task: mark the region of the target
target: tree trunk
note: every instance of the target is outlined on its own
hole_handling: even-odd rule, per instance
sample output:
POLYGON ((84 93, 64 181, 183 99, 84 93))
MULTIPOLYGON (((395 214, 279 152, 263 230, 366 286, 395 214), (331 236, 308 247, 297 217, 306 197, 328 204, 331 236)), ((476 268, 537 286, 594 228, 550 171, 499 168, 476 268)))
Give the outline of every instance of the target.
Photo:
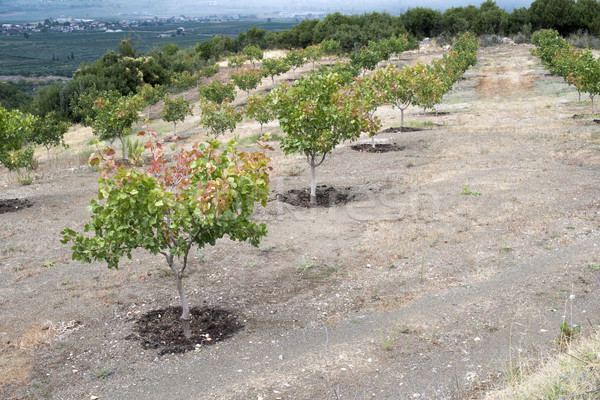
POLYGON ((376 148, 374 136, 371 137, 372 141, 372 148, 374 149, 376 148))
POLYGON ((427 112, 425 106, 424 108, 424 123, 426 126, 427 122, 427 112))
POLYGON ((581 101, 581 93, 582 92, 578 91, 578 101, 581 101))
POLYGON ((51 148, 47 147, 46 146, 47 154, 47 159, 49 163, 50 160, 50 156, 49 149, 51 148))
POLYGON ((148 106, 147 116, 147 120, 150 120, 150 110, 151 106, 148 106))
POLYGON ((189 304, 187 298, 182 282, 183 274, 186 264, 186 258, 184 258, 184 265, 182 269, 175 268, 174 263, 174 256, 170 253, 165 255, 169 267, 174 274, 178 292, 179 293, 182 309, 182 327, 186 338, 189 339, 191 338, 191 332, 190 321, 191 317, 189 308, 189 304))
POLYGON ((404 108, 400 108, 401 112, 401 132, 404 128, 404 108))
POLYGON ((591 100, 592 104, 592 113, 593 115, 595 111, 594 110, 594 96, 592 96, 590 95, 591 100))
POLYGON ((275 86, 274 79, 274 75, 271 75, 272 79, 272 83, 274 87, 275 86))
POLYGON ((177 134, 176 126, 177 124, 174 120, 174 136, 178 135, 177 134))
POLYGON ((260 131, 262 137, 263 131, 263 125, 261 122, 260 127, 260 131))
POLYGON ((311 207, 316 205, 316 167, 313 159, 310 164, 311 166, 311 184, 310 201, 311 207))
POLYGON ((191 318, 190 313, 189 306, 183 285, 182 280, 182 272, 178 271, 175 274, 176 283, 181 302, 182 310, 182 315, 181 317, 184 334, 187 339, 191 339, 191 333, 190 320, 191 318))
POLYGON ((123 138, 122 134, 119 134, 118 136, 122 145, 122 152, 123 158, 127 160, 128 158, 127 146, 126 145, 123 138))

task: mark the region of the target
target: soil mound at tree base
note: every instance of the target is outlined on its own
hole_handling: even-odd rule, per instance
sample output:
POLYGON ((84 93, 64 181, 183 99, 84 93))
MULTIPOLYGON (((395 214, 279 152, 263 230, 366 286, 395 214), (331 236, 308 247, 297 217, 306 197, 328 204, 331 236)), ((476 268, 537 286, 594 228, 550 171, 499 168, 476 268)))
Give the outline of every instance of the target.
MULTIPOLYGON (((319 185, 316 189, 316 207, 326 207, 326 208, 340 204, 346 204, 356 199, 357 195, 352 193, 350 187, 342 188, 337 188, 324 185, 319 185)), ((310 198, 310 189, 306 188, 304 189, 292 189, 283 194, 277 194, 275 199, 285 202, 294 206, 307 207, 311 207, 310 198)))
POLYGON ((14 198, 16 199, 0 199, 0 214, 10 212, 14 212, 27 208, 34 206, 32 202, 26 199, 20 199, 14 198))
POLYGON ((351 148, 356 151, 372 153, 382 153, 396 151, 401 151, 406 149, 406 146, 399 146, 395 144, 391 143, 383 144, 376 144, 374 148, 370 143, 364 143, 362 144, 352 145, 351 148))
POLYGON ((390 127, 380 132, 383 133, 390 133, 409 132, 413 132, 425 130, 423 128, 413 127, 402 127, 404 128, 398 127, 390 127))
POLYGON ((192 333, 192 339, 186 339, 183 332, 181 317, 182 311, 181 307, 169 307, 164 309, 154 310, 142 315, 135 323, 135 332, 126 339, 138 340, 145 349, 159 349, 159 355, 174 353, 184 353, 202 346, 213 344, 231 337, 244 327, 234 314, 226 310, 214 308, 203 308, 195 307, 190 310, 191 316, 190 324, 192 333))

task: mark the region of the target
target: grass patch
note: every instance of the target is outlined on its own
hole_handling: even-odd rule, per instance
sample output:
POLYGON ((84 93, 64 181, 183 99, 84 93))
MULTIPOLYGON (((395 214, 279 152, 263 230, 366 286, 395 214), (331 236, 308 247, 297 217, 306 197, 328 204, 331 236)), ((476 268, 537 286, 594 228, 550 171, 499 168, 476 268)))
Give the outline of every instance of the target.
MULTIPOLYGON (((238 142, 239 145, 244 145, 253 144, 257 142, 264 134, 258 133, 252 135, 244 137, 239 139, 238 142)), ((282 137, 281 135, 274 133, 276 134, 269 134, 269 138, 268 138, 267 142, 274 142, 279 141, 283 138, 282 137)))
POLYGON ((561 96, 573 93, 574 89, 561 79, 551 79, 538 79, 534 81, 534 86, 537 91, 543 95, 552 97, 557 96, 561 96))
POLYGON ((463 195, 469 195, 480 196, 482 193, 478 191, 473 190, 468 187, 467 184, 464 184, 461 193, 463 195))
POLYGON ((485 400, 516 400, 557 399, 571 397, 578 399, 595 399, 600 398, 600 392, 593 392, 600 388, 600 339, 597 334, 593 337, 577 339, 567 346, 566 351, 532 371, 520 369, 511 375, 513 379, 501 390, 487 393, 485 400))

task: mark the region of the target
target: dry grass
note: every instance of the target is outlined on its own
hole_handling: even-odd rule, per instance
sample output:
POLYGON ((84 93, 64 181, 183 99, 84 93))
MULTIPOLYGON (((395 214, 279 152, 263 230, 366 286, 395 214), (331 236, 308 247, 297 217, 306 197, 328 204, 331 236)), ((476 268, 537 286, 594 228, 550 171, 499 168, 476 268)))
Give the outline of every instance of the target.
POLYGON ((600 337, 597 332, 594 336, 578 340, 572 343, 565 352, 550 360, 530 374, 525 373, 517 374, 517 379, 509 383, 504 389, 488 393, 484 399, 489 400, 542 400, 559 399, 572 396, 576 399, 600 399, 600 392, 589 393, 600 389, 600 337))

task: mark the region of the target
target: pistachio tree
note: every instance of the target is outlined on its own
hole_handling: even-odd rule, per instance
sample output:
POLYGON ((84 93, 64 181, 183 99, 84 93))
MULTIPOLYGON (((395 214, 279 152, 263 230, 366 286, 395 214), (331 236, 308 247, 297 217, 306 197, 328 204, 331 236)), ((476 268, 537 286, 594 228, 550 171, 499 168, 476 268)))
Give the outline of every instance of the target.
POLYGON ((263 52, 259 47, 255 46, 247 46, 242 50, 242 54, 251 62, 252 66, 255 66, 255 63, 263 59, 264 54, 263 52))
POLYGON ((22 171, 25 171, 25 178, 29 178, 29 175, 34 168, 36 163, 33 157, 34 149, 28 142, 36 117, 29 114, 24 114, 17 110, 13 110, 9 111, 0 106, 0 164, 4 165, 8 170, 18 172, 21 178, 22 171))
POLYGON ((304 65, 306 60, 305 54, 302 49, 294 49, 287 52, 285 58, 287 63, 293 71, 293 79, 296 80, 296 69, 304 65))
POLYGON ((235 98, 235 86, 233 82, 223 83, 220 81, 215 79, 210 83, 206 85, 202 85, 198 87, 199 96, 203 98, 220 104, 226 101, 233 101, 235 98))
POLYGON ((64 136, 70 127, 69 123, 60 118, 56 112, 53 111, 44 116, 37 117, 34 121, 32 127, 30 139, 33 143, 44 146, 47 151, 47 159, 50 160, 50 148, 61 145, 67 147, 64 141, 64 136))
POLYGON ((174 276, 182 308, 181 317, 185 338, 192 338, 190 309, 183 282, 184 274, 188 266, 188 257, 192 247, 202 248, 215 242, 227 235, 231 240, 247 241, 256 247, 267 231, 266 225, 253 220, 255 202, 266 205, 269 192, 269 158, 265 155, 266 145, 259 152, 249 153, 238 152, 233 141, 223 147, 218 141, 195 145, 190 149, 179 148, 170 163, 155 135, 144 147, 151 153, 152 163, 148 169, 118 166, 114 159, 114 150, 107 148, 100 151, 90 162, 100 166, 101 173, 97 198, 90 201, 91 221, 85 224, 83 233, 66 227, 61 233, 61 243, 71 243, 72 258, 86 264, 104 260, 109 268, 118 268, 120 259, 125 256, 131 259, 133 249, 141 248, 156 256, 161 253, 174 276))
POLYGON ((261 82, 264 75, 264 71, 259 69, 243 69, 238 71, 234 71, 230 73, 230 77, 236 86, 241 90, 245 91, 249 95, 251 90, 255 89, 261 82))
POLYGON ((159 102, 164 99, 165 94, 164 91, 164 87, 160 85, 154 86, 147 84, 138 88, 138 94, 141 95, 147 108, 147 119, 150 120, 150 115, 151 107, 159 102))
POLYGON ((248 97, 247 103, 245 108, 245 112, 248 117, 257 121, 260 125, 260 129, 261 135, 263 132, 263 125, 275 119, 275 114, 273 108, 272 100, 270 95, 262 96, 256 95, 252 95, 248 97))
POLYGON ((183 122, 187 116, 193 115, 193 107, 190 102, 181 97, 178 98, 166 98, 164 106, 162 116, 164 121, 173 122, 174 126, 174 131, 173 135, 177 135, 176 127, 178 122, 183 122))
POLYGON ((266 74, 272 78, 272 84, 275 86, 274 77, 280 75, 289 71, 290 67, 284 58, 267 58, 262 61, 261 68, 266 74))
POLYGON ((383 92, 385 96, 384 102, 398 108, 401 113, 401 129, 404 129, 404 111, 413 103, 415 96, 416 83, 415 78, 415 69, 411 67, 406 67, 399 69, 390 64, 385 68, 379 70, 374 74, 373 79, 374 87, 383 92))
POLYGON ((234 105, 228 102, 224 102, 220 104, 204 99, 200 101, 199 107, 201 111, 201 116, 200 121, 202 126, 208 129, 209 133, 213 135, 215 139, 222 135, 228 131, 232 132, 236 129, 237 123, 241 122, 243 118, 243 113, 236 111, 234 105))
POLYGON ((124 159, 128 158, 127 148, 124 142, 124 136, 130 133, 132 125, 140 119, 139 113, 144 108, 144 100, 140 95, 126 96, 121 96, 112 92, 103 92, 90 104, 91 110, 86 110, 85 114, 86 116, 85 123, 91 127, 94 134, 102 140, 106 140, 113 141, 118 138, 122 146, 122 154, 124 159))
POLYGON ((370 134, 377 131, 380 124, 379 120, 370 116, 362 101, 361 96, 351 87, 342 88, 339 74, 330 72, 321 74, 309 74, 298 81, 291 87, 285 84, 275 89, 273 96, 274 109, 282 129, 287 135, 279 142, 285 154, 304 154, 311 169, 311 185, 310 192, 311 204, 316 204, 316 167, 322 164, 328 154, 332 152, 335 146, 347 140, 355 140, 363 132, 370 134))

